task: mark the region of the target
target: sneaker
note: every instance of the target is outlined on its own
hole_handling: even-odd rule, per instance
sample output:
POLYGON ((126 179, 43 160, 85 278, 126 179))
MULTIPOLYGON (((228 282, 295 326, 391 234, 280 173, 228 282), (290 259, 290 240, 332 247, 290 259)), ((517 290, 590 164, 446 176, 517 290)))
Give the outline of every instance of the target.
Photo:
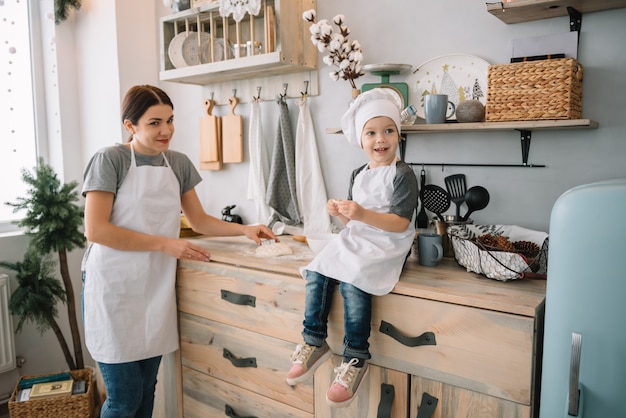
POLYGON ((312 377, 316 369, 333 355, 330 348, 325 341, 321 347, 317 347, 306 344, 299 344, 290 358, 292 362, 292 366, 287 375, 286 382, 292 386, 305 381, 312 377))
POLYGON ((354 367, 358 363, 358 359, 354 358, 347 363, 342 362, 341 366, 335 368, 334 371, 337 374, 333 383, 328 390, 326 396, 327 403, 331 406, 340 408, 348 406, 352 402, 359 387, 368 370, 368 365, 366 362, 362 368, 354 367))

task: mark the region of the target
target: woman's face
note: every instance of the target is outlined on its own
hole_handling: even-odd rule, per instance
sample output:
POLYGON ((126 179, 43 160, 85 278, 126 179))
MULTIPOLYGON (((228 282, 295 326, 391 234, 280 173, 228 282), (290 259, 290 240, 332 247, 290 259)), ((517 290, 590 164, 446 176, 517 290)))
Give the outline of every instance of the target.
POLYGON ((157 155, 162 152, 168 150, 170 142, 175 131, 173 121, 173 109, 168 105, 162 104, 158 104, 148 108, 138 121, 137 125, 133 125, 129 120, 125 120, 124 124, 126 128, 133 136, 133 146, 135 151, 141 154, 150 156, 157 155))
POLYGON ((368 156, 370 161, 369 166, 372 168, 391 165, 396 159, 400 135, 394 122, 391 118, 384 116, 369 119, 365 124, 361 136, 361 144, 363 149, 368 156))

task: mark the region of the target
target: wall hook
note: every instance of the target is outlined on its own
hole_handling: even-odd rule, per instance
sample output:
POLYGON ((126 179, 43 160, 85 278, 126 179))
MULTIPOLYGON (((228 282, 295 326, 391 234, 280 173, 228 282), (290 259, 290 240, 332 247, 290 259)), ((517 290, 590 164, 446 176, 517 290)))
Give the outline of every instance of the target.
POLYGON ((283 92, 282 97, 285 98, 287 97, 287 93, 288 83, 283 83, 283 92))
POLYGON ((257 86, 257 96, 252 98, 256 101, 259 101, 260 100, 261 92, 262 87, 261 86, 257 86))
POLYGON ((236 95, 237 89, 232 89, 232 97, 236 97, 236 95))
POLYGON ((309 82, 310 81, 306 80, 304 82, 304 92, 301 92, 301 94, 303 97, 308 95, 308 90, 309 82))

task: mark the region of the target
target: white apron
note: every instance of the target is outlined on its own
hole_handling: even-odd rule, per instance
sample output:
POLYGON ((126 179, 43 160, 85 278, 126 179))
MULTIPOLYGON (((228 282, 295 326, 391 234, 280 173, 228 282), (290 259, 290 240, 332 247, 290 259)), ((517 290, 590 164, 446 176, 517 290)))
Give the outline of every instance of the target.
MULTIPOLYGON (((412 221, 406 231, 398 233, 384 231, 358 221, 350 220, 337 238, 328 243, 309 265, 301 269, 314 271, 343 282, 347 282, 368 293, 375 295, 383 295, 390 292, 399 279, 405 260, 413 243, 415 230, 412 221)), ((363 170, 355 177, 352 199, 365 208, 381 213, 388 213, 394 188, 393 183, 396 172, 396 163, 387 166, 363 170)))
MULTIPOLYGON (((86 276, 84 294, 86 346, 94 360, 106 363, 119 363, 140 360, 168 353, 178 349, 178 341, 175 287, 176 259, 161 252, 139 251, 121 251, 97 244, 93 244, 85 266, 86 276)), ((164 154, 166 166, 137 166, 131 142, 131 163, 126 177, 118 191, 111 214, 111 223, 132 230, 153 235, 178 237, 180 225, 180 185, 164 154)))

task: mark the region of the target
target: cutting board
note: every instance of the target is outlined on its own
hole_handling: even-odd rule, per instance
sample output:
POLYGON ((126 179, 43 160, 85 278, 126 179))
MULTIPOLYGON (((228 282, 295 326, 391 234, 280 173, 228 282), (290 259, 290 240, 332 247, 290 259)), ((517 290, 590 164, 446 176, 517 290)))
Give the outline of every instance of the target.
POLYGON ((266 53, 270 53, 274 52, 275 44, 275 19, 273 6, 269 5, 266 5, 265 14, 265 43, 266 53))
POLYGON ((205 170, 219 170, 223 167, 220 156, 221 150, 221 118, 211 114, 214 104, 213 100, 207 99, 204 103, 206 114, 200 120, 200 169, 205 170))
POLYGON ((243 162, 243 126, 242 115, 235 115, 235 109, 238 103, 238 99, 236 97, 232 97, 228 100, 231 111, 231 113, 222 117, 222 162, 227 163, 236 163, 243 162))

